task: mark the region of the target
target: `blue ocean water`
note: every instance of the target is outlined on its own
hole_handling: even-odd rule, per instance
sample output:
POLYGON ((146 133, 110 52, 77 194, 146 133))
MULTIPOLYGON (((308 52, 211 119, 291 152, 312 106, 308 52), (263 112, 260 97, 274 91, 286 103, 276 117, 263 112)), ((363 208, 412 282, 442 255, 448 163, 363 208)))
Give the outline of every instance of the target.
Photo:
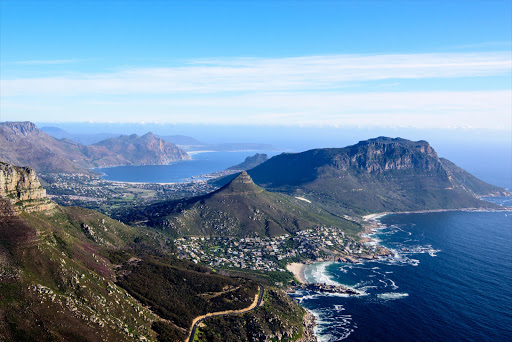
MULTIPOLYGON (((439 212, 416 214, 396 214, 385 216, 380 220, 385 226, 373 235, 383 245, 395 251, 395 256, 387 259, 356 264, 334 263, 317 263, 306 267, 305 276, 308 281, 350 285, 364 295, 352 297, 341 295, 337 296, 308 292, 292 295, 306 308, 312 311, 318 319, 317 333, 321 341, 512 341, 512 212, 439 212)), ((496 200, 508 206, 512 205, 512 198, 504 198, 496 200)))
POLYGON ((167 165, 124 166, 105 168, 99 168, 94 170, 103 174, 102 178, 106 180, 128 182, 161 183, 172 183, 189 181, 193 177, 220 171, 243 162, 246 157, 254 155, 256 153, 265 153, 270 157, 279 153, 278 151, 240 151, 238 152, 207 152, 191 154, 192 160, 180 161, 167 165))

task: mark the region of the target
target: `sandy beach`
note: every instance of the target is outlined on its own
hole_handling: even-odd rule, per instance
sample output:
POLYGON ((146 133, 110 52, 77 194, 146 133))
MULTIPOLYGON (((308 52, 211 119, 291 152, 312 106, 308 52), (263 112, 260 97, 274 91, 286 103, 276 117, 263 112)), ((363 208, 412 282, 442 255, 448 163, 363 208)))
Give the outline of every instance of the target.
POLYGON ((286 266, 287 270, 293 273, 296 280, 302 284, 306 284, 307 283, 305 279, 304 272, 306 265, 302 263, 291 263, 286 266))

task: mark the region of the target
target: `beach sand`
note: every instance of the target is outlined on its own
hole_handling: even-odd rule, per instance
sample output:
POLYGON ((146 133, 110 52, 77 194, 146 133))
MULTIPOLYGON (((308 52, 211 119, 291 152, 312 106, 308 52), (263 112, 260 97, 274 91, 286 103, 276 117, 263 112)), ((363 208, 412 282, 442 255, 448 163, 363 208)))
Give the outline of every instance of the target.
POLYGON ((304 272, 306 265, 302 263, 291 263, 286 266, 287 270, 291 272, 294 276, 297 281, 303 284, 307 283, 305 279, 304 272))

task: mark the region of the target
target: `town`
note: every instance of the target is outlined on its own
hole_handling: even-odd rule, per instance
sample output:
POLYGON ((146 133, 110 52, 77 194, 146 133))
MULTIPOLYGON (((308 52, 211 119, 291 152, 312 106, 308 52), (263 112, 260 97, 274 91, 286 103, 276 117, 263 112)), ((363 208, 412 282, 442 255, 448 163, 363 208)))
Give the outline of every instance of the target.
POLYGON ((278 271, 285 272, 285 265, 290 262, 297 261, 321 261, 332 260, 350 262, 355 262, 359 259, 372 259, 389 252, 385 249, 354 240, 339 229, 334 227, 317 227, 319 228, 299 231, 295 233, 271 237, 260 237, 256 236, 243 238, 231 237, 218 237, 196 236, 179 238, 174 240, 180 258, 186 259, 213 267, 226 268, 240 268, 261 271, 278 271))

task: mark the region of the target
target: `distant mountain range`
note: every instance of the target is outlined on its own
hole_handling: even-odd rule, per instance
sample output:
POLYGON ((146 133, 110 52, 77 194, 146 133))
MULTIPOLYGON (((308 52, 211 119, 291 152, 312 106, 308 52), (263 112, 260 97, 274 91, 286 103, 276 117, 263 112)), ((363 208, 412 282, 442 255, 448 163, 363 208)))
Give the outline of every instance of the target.
POLYGON ((36 125, 30 122, 2 122, 0 126, 0 160, 18 165, 30 166, 39 171, 54 172, 86 172, 88 168, 130 165, 166 164, 172 161, 190 159, 186 153, 175 145, 156 137, 151 132, 142 136, 133 135, 110 138, 91 145, 83 145, 66 138, 57 139, 38 129, 36 125))
MULTIPOLYGON (((232 151, 256 151, 275 150, 276 148, 269 144, 253 143, 225 143, 211 144, 202 142, 192 137, 183 135, 167 135, 163 136, 159 135, 155 135, 155 136, 173 144, 178 145, 182 150, 189 151, 223 151, 227 152, 232 151)), ((41 128, 42 131, 57 139, 61 139, 65 138, 84 145, 91 145, 106 139, 111 138, 119 137, 120 134, 107 133, 87 134, 80 134, 70 133, 58 127, 46 126, 41 128)))

